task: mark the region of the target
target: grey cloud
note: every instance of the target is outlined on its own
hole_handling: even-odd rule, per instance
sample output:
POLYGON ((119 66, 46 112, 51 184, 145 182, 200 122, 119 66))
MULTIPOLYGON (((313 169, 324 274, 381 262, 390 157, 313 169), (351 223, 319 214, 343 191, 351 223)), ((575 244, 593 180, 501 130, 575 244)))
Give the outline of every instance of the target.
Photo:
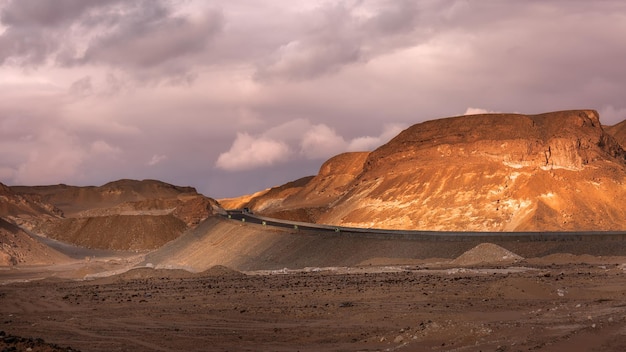
POLYGON ((24 28, 8 28, 0 37, 0 64, 8 63, 14 63, 20 65, 35 65, 44 63, 50 53, 55 51, 52 36, 40 30, 30 27, 24 28))
POLYGON ((104 7, 121 1, 119 0, 63 0, 49 1, 27 0, 13 0, 5 3, 0 13, 0 23, 7 28, 0 36, 0 64, 8 63, 23 66, 30 66, 43 64, 49 59, 53 59, 62 46, 66 39, 66 32, 71 25, 79 21, 82 16, 91 9, 104 7))
POLYGON ((122 0, 56 0, 52 1, 30 0, 13 0, 8 2, 0 13, 0 22, 8 26, 41 26, 46 27, 55 26, 71 22, 88 10, 93 7, 100 7, 109 5, 120 2, 122 0))
POLYGON ((258 81, 271 81, 276 79, 297 80, 309 79, 336 72, 349 65, 366 62, 378 56, 386 54, 403 47, 410 47, 428 39, 428 35, 432 35, 431 25, 438 24, 449 21, 452 11, 456 6, 456 2, 444 2, 435 6, 428 2, 424 4, 413 1, 364 1, 349 5, 345 3, 324 5, 308 13, 300 14, 302 18, 300 28, 293 30, 294 35, 276 49, 272 55, 258 63, 256 77, 258 81))
POLYGON ((110 35, 97 38, 88 48, 83 59, 84 62, 99 62, 121 67, 128 66, 134 68, 153 67, 180 57, 199 52, 205 48, 211 38, 220 31, 222 24, 221 12, 216 11, 209 11, 197 24, 188 19, 179 17, 165 17, 152 19, 148 21, 134 21, 120 27, 117 32, 110 35))
POLYGON ((304 28, 296 31, 297 35, 279 47, 266 61, 259 64, 255 77, 259 80, 271 80, 275 78, 304 79, 317 76, 338 70, 341 66, 361 60, 361 38, 357 31, 357 19, 351 14, 351 9, 342 4, 324 6, 304 18, 304 28))
POLYGON ((105 65, 115 69, 121 69, 142 80, 163 80, 170 84, 187 84, 194 79, 193 69, 202 61, 195 57, 207 49, 207 45, 223 28, 223 16, 219 10, 209 10, 195 18, 175 13, 174 3, 163 1, 140 1, 126 2, 118 0, 101 1, 89 0, 69 0, 47 1, 20 0, 6 2, 0 12, 0 20, 6 31, 0 35, 0 64, 10 64, 20 66, 36 66, 51 63, 68 68, 85 65, 105 65))
POLYGON ((408 0, 403 1, 394 1, 392 4, 386 3, 383 9, 366 23, 364 27, 371 27, 375 32, 389 34, 401 33, 412 30, 417 25, 418 13, 417 2, 408 0))
POLYGON ((362 36, 359 32, 360 20, 352 13, 353 9, 344 4, 335 4, 322 7, 306 15, 303 21, 303 28, 295 33, 295 37, 290 38, 289 42, 283 43, 267 61, 259 64, 256 76, 258 80, 271 80, 276 78, 293 79, 297 80, 310 78, 336 71, 345 65, 362 60, 362 36))

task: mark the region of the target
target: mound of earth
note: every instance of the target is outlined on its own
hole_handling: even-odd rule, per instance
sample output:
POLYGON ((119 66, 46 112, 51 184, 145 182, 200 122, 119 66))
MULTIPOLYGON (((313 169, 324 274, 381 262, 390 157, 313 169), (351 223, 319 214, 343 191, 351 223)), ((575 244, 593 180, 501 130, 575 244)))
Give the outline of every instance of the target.
MULTIPOLYGON (((195 227, 203 220, 210 216, 223 211, 217 202, 196 192, 194 188, 177 186, 154 180, 120 180, 97 187, 93 186, 81 187, 64 185, 44 186, 13 186, 7 189, 23 199, 39 199, 60 212, 54 217, 34 216, 37 221, 31 221, 30 230, 51 238, 90 248, 122 250, 144 250, 156 248, 176 238, 187 230, 195 227)), ((15 218, 21 218, 29 214, 17 211, 15 218)))
POLYGON ((304 186, 282 191, 283 196, 271 195, 267 192, 250 200, 246 205, 258 214, 292 220, 304 220, 330 225, 400 229, 464 231, 549 231, 626 230, 626 208, 622 205, 626 195, 626 153, 614 137, 604 131, 595 110, 574 110, 532 115, 508 114, 489 114, 454 117, 424 122, 408 128, 386 144, 371 153, 349 153, 329 160, 315 177, 304 186))
POLYGON ((470 266, 488 264, 507 264, 517 262, 523 260, 524 258, 506 249, 491 243, 482 243, 477 246, 464 253, 452 261, 450 264, 462 266, 470 266))
POLYGON ((17 226, 6 221, 0 218, 0 266, 9 266, 22 264, 25 265, 42 265, 67 262, 69 258, 63 254, 40 242, 36 239, 17 226))

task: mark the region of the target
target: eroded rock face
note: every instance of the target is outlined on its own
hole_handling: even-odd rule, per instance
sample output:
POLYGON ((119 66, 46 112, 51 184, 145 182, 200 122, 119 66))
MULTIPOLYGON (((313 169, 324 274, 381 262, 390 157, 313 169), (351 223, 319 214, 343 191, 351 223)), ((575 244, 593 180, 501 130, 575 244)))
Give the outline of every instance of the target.
MULTIPOLYGON (((626 212, 623 201, 626 197, 626 153, 615 139, 603 130, 597 112, 590 110, 575 110, 533 115, 505 114, 490 114, 455 117, 424 122, 410 127, 386 144, 366 155, 360 170, 356 167, 327 200, 301 191, 277 203, 277 207, 264 209, 262 213, 286 218, 314 204, 317 214, 310 219, 320 223, 346 226, 409 229, 466 231, 565 230, 605 230, 626 229, 626 212)), ((341 173, 328 172, 324 170, 305 187, 310 190, 323 189, 323 183, 341 173)), ((337 164, 355 165, 360 164, 353 155, 351 161, 343 160, 337 164)))
POLYGON ((512 167, 537 167, 545 169, 561 168, 575 170, 579 170, 588 163, 609 157, 615 157, 626 161, 626 154, 613 137, 603 131, 597 112, 590 110, 557 112, 537 115, 491 114, 455 117, 424 122, 410 127, 388 143, 372 153, 367 160, 365 171, 380 169, 382 162, 386 166, 401 162, 410 162, 417 158, 430 160, 437 157, 458 158, 479 158, 501 162, 512 167))

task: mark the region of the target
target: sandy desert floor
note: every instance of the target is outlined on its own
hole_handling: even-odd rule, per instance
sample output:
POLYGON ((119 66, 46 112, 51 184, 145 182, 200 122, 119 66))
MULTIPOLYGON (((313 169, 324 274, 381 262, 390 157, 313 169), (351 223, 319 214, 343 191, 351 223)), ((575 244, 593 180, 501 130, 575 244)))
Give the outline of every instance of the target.
MULTIPOLYGON (((55 278, 35 280, 34 272, 0 271, 4 284, 0 285, 0 347, 36 351, 68 351, 67 347, 84 351, 476 351, 626 351, 626 261, 624 257, 597 257, 575 258, 554 255, 546 258, 524 260, 510 265, 461 267, 445 263, 339 268, 310 268, 302 270, 261 271, 241 273, 220 266, 195 274, 178 270, 134 269, 126 273, 90 280, 75 280, 55 278), (32 280, 20 282, 19 275, 32 280)), ((119 264, 109 262, 109 270, 119 264)))

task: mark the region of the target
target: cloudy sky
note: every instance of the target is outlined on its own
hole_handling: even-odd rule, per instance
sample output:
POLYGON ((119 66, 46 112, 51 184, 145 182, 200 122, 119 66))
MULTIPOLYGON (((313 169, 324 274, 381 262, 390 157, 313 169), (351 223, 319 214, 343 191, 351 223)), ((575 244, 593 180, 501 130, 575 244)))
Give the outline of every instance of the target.
POLYGON ((626 3, 618 0, 528 1, 477 0, 454 1, 366 0, 343 1, 245 0, 186 1, 68 0, 0 0, 0 182, 10 185, 58 184, 97 185, 123 178, 163 180, 170 183, 195 186, 202 194, 217 198, 246 194, 315 173, 326 158, 345 151, 376 149, 406 127, 426 120, 483 111, 535 113, 567 109, 589 108, 599 110, 603 124, 612 125, 626 118, 626 3))

